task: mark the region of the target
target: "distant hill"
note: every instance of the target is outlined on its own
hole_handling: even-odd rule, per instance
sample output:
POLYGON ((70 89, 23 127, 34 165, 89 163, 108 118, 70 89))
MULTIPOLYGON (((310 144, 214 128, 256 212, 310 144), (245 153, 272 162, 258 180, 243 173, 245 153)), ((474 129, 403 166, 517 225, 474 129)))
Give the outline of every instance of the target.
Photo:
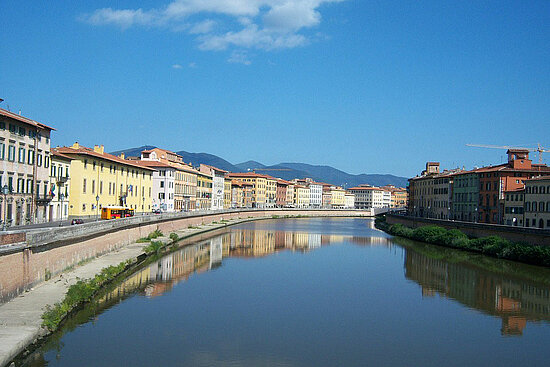
POLYGON ((152 149, 157 147, 154 146, 147 145, 135 148, 131 148, 123 150, 112 152, 110 154, 118 156, 122 153, 124 153, 126 158, 127 157, 140 157, 142 151, 152 149))
POLYGON ((188 163, 192 163, 193 166, 198 166, 202 163, 203 164, 209 165, 225 170, 232 172, 238 172, 241 170, 229 162, 215 155, 210 154, 206 153, 191 153, 184 151, 175 152, 182 156, 184 162, 188 163))
MULTIPOLYGON (((214 166, 218 168, 232 172, 245 172, 253 168, 261 169, 256 172, 267 174, 287 180, 309 177, 317 181, 329 183, 349 188, 361 184, 369 184, 374 186, 393 185, 397 187, 406 187, 407 183, 407 178, 388 174, 363 174, 355 175, 347 173, 330 166, 318 165, 313 165, 302 163, 281 163, 276 165, 268 166, 256 161, 252 160, 236 164, 235 165, 215 155, 207 153, 192 153, 184 151, 175 152, 182 156, 184 162, 197 166, 201 164, 205 164, 214 166)), ((123 151, 126 156, 140 156, 142 151, 156 148, 153 146, 145 146, 116 151, 110 154, 120 155, 123 151)))

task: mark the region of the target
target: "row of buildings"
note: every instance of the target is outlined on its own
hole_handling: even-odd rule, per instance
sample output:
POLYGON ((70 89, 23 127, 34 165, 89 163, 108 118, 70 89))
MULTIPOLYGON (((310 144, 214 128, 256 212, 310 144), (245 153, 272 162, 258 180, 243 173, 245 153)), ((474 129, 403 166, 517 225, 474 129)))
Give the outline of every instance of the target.
POLYGON ((419 176, 409 179, 409 196, 408 215, 422 217, 466 221, 527 227, 550 228, 550 168, 545 164, 532 163, 527 149, 508 149, 508 161, 503 164, 467 170, 463 169, 440 170, 439 162, 428 162, 424 171, 419 176))
POLYGON ((0 108, 0 182, 2 206, 2 223, 10 225, 21 225, 76 218, 97 217, 104 206, 121 206, 145 213, 156 211, 168 212, 198 210, 212 210, 232 208, 267 208, 280 207, 344 209, 353 208, 406 207, 406 190, 391 186, 380 188, 365 185, 346 190, 342 187, 309 179, 296 179, 289 181, 254 172, 233 173, 204 164, 194 167, 189 163, 183 162, 182 157, 171 151, 159 148, 143 151, 139 157, 116 156, 106 152, 103 145, 97 145, 92 148, 75 143, 71 146, 52 148, 50 138, 53 128, 9 111, 0 108))

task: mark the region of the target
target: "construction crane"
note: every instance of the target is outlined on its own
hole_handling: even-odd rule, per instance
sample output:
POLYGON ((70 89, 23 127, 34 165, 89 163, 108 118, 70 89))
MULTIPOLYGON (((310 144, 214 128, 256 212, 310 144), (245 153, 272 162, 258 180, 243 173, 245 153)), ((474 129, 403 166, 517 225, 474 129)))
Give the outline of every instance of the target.
POLYGON ((541 146, 540 143, 537 143, 537 147, 535 148, 516 147, 508 146, 487 145, 475 144, 466 144, 466 146, 475 147, 489 148, 498 149, 522 149, 527 150, 531 152, 537 152, 539 157, 539 163, 542 164, 543 162, 543 153, 550 153, 550 149, 541 146))

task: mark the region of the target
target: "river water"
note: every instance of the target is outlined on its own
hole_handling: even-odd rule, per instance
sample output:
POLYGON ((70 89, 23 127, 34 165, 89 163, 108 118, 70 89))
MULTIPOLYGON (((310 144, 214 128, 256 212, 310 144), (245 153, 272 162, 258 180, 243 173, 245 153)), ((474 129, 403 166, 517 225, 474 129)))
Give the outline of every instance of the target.
POLYGON ((102 292, 95 301, 70 319, 62 330, 54 335, 23 363, 27 366, 493 366, 549 366, 550 360, 550 270, 485 257, 392 237, 375 229, 371 219, 324 219, 302 218, 267 220, 242 224, 182 243, 180 248, 158 259, 153 259, 125 279, 102 292))

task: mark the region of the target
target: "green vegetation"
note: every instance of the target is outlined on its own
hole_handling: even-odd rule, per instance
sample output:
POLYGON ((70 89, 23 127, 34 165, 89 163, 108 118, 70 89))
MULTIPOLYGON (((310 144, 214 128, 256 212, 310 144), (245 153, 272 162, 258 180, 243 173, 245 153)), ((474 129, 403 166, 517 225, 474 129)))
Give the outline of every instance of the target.
POLYGON ((145 238, 141 238, 136 241, 138 243, 145 243, 150 242, 150 239, 143 237, 145 238))
POLYGON ((160 237, 164 236, 163 235, 163 233, 159 230, 158 229, 153 232, 150 233, 147 237, 147 239, 151 240, 160 237))
POLYGON ((86 280, 79 280, 74 284, 70 286, 63 301, 57 303, 52 306, 46 306, 46 310, 42 316, 42 326, 47 328, 48 330, 53 331, 57 329, 59 325, 68 314, 80 304, 90 301, 96 292, 104 285, 112 281, 125 270, 131 261, 126 261, 114 266, 110 266, 105 268, 93 278, 86 280))
POLYGON ((550 248, 545 246, 533 245, 522 243, 511 242, 498 236, 491 236, 487 237, 470 239, 467 235, 456 229, 448 230, 438 226, 425 226, 414 229, 398 224, 389 225, 384 219, 376 218, 376 227, 393 235, 442 246, 479 253, 484 255, 536 265, 550 267, 550 248))
POLYGON ((178 241, 179 239, 179 237, 177 233, 172 232, 171 234, 170 232, 169 238, 174 242, 178 241))
POLYGON ((280 218, 280 216, 278 215, 272 215, 271 218, 276 219, 280 218))
POLYGON ((144 252, 148 255, 159 252, 159 250, 163 247, 163 243, 160 241, 151 241, 151 244, 143 248, 144 252))
POLYGON ((218 224, 218 222, 217 221, 213 221, 213 222, 210 223, 212 224, 218 224))
POLYGON ((226 219, 223 219, 219 222, 223 223, 227 223, 230 221, 226 219))
POLYGON ((189 224, 188 229, 198 229, 201 227, 190 225, 189 224))

